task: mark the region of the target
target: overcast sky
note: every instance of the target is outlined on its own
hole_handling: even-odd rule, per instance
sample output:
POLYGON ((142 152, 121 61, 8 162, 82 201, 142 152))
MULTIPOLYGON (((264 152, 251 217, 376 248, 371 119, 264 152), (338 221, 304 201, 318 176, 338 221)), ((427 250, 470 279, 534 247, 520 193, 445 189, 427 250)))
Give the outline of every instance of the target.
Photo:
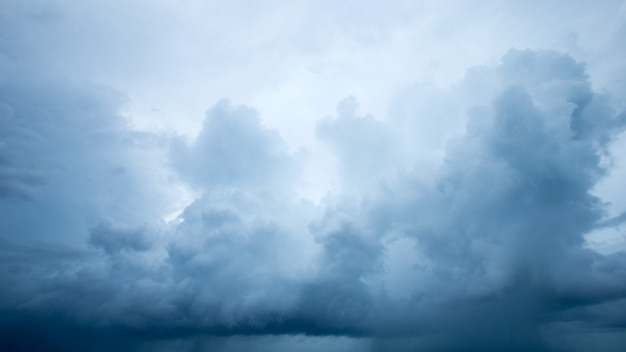
POLYGON ((626 341, 626 4, 625 0, 465 1, 220 1, 180 0, 87 1, 0 0, 0 350, 7 351, 473 351, 621 352, 626 341))

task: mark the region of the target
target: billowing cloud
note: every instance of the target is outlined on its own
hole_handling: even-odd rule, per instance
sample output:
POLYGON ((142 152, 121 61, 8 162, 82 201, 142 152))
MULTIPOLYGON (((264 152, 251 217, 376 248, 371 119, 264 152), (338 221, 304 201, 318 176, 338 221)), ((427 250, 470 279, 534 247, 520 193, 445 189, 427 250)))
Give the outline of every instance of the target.
MULTIPOLYGON (((37 183, 15 171, 8 189, 18 181, 31 186, 30 197, 17 197, 19 186, 4 199, 5 206, 19 202, 24 209, 36 209, 49 201, 87 225, 77 236, 85 244, 74 249, 29 244, 7 235, 2 258, 4 277, 3 311, 17 318, 5 321, 7 329, 44 334, 36 325, 30 330, 18 322, 45 314, 59 315, 69 327, 132 333, 129 348, 152 336, 292 334, 374 336, 380 349, 402 336, 419 339, 397 345, 445 351, 471 345, 480 350, 549 349, 541 326, 571 320, 607 327, 620 325, 624 317, 606 314, 602 307, 620 304, 626 292, 623 254, 604 256, 586 248, 583 235, 604 223, 604 203, 590 192, 607 170, 602 161, 608 146, 624 126, 624 115, 612 109, 607 98, 592 91, 582 65, 567 55, 554 52, 508 51, 500 64, 471 71, 464 85, 489 76, 490 98, 471 109, 465 133, 450 142, 434 182, 423 184, 414 164, 391 151, 403 144, 401 127, 355 115, 351 100, 341 102, 339 119, 321 122, 318 133, 337 153, 346 183, 363 173, 369 187, 324 199, 320 206, 296 199, 293 190, 298 160, 289 153, 277 133, 263 128, 255 111, 223 101, 208 111, 203 129, 191 143, 175 138, 169 150, 170 166, 200 194, 173 223, 138 221, 101 203, 84 203, 88 208, 78 209, 75 196, 46 200, 67 187, 53 176, 62 165, 83 166, 69 176, 86 199, 101 195, 115 182, 105 178, 103 188, 80 186, 92 172, 131 173, 129 177, 140 177, 143 171, 125 167, 123 150, 135 150, 121 138, 134 133, 124 127, 108 131, 105 125, 80 123, 92 114, 105 121, 116 113, 76 102, 62 104, 77 117, 65 119, 64 111, 47 111, 57 119, 54 127, 37 130, 44 106, 24 114, 4 140, 15 145, 14 135, 28 132, 33 138, 9 150, 21 154, 20 162, 49 158, 50 164, 32 161, 44 181, 37 183), (408 246, 403 252, 416 262, 408 270, 391 263, 399 251, 398 242, 408 246), (61 147, 67 141, 83 146, 79 152, 61 147), (52 140, 56 148, 29 152, 52 140), (401 270, 405 282, 387 285, 401 270), (97 133, 109 133, 99 143, 97 133), (350 139, 350 131, 360 132, 350 139)), ((37 224, 18 225, 26 221, 22 210, 11 223, 15 231, 40 231, 34 238, 54 242, 56 229, 37 224)), ((27 108, 5 98, 3 103, 15 112, 27 108)), ((111 200, 130 196, 122 193, 111 200)))
POLYGON ((297 175, 295 161, 288 155, 285 144, 276 131, 270 131, 262 128, 257 114, 253 109, 242 106, 233 107, 228 101, 222 100, 215 107, 208 111, 202 129, 191 145, 185 145, 183 141, 174 142, 172 157, 173 164, 192 185, 205 188, 210 187, 270 187, 274 190, 293 181, 297 175))
MULTIPOLYGON (((336 109, 317 116, 318 122, 304 124, 315 143, 292 144, 302 130, 288 136, 275 126, 293 125, 312 112, 287 102, 292 121, 280 123, 260 110, 224 99, 205 99, 207 110, 197 135, 137 127, 128 109, 130 80, 119 90, 95 82, 86 61, 77 66, 79 73, 51 72, 42 63, 68 69, 61 56, 39 42, 75 31, 60 26, 65 8, 14 5, 9 12, 29 23, 23 27, 13 19, 0 26, 0 341, 0 348, 11 351, 150 350, 301 350, 444 351, 578 351, 595 336, 611 336, 598 348, 612 352, 626 336, 616 331, 626 325, 626 254, 618 249, 607 255, 594 250, 585 237, 597 229, 616 229, 624 223, 623 209, 616 212, 595 189, 615 169, 614 142, 623 137, 626 115, 617 78, 601 90, 595 84, 597 57, 588 66, 567 53, 550 50, 508 50, 497 60, 468 69, 461 80, 447 87, 412 82, 396 96, 388 117, 366 113, 370 95, 340 98, 336 109), (337 172, 340 183, 317 202, 299 197, 311 155, 322 151, 331 153, 337 168, 322 166, 318 174, 337 172), (49 35, 32 23, 51 28, 49 35)), ((366 48, 363 38, 377 38, 375 21, 363 27, 353 18, 340 41, 366 48)), ((284 34, 291 40, 306 38, 316 42, 323 30, 284 34)), ((330 58, 328 66, 307 62, 310 75, 338 69, 330 58)), ((394 32, 395 9, 384 15, 385 33, 394 32)), ((77 33, 69 47, 78 53, 88 47, 77 33)), ((249 43, 250 50, 266 46, 261 34, 249 43)), ((114 70, 115 64, 103 62, 101 75, 114 70)), ((116 46, 106 39, 99 53, 116 46)), ((212 69, 231 67, 224 61, 212 69)), ((138 45, 154 49, 156 42, 138 45)))
MULTIPOLYGON (((589 192, 606 171, 601 162, 607 144, 624 126, 623 113, 612 111, 605 98, 592 92, 586 80, 582 66, 566 55, 550 52, 511 51, 503 57, 501 65, 488 69, 496 79, 496 93, 489 105, 473 110, 464 136, 450 143, 434 188, 416 192, 410 178, 382 194, 383 205, 390 207, 388 225, 416 239, 416 253, 425 257, 427 263, 415 273, 415 281, 407 286, 415 295, 407 304, 415 307, 414 323, 418 326, 439 326, 443 335, 452 335, 442 345, 454 349, 473 345, 480 350, 511 349, 515 337, 510 335, 512 329, 521 341, 514 343, 520 350, 539 349, 537 328, 542 323, 560 320, 571 309, 619 300, 626 292, 624 284, 623 255, 605 257, 585 248, 583 235, 598 225, 604 214, 604 204, 589 192), (423 310, 426 318, 418 318, 423 310), (552 70, 557 65, 561 71, 552 70)), ((611 325, 601 318, 593 323, 611 325)))

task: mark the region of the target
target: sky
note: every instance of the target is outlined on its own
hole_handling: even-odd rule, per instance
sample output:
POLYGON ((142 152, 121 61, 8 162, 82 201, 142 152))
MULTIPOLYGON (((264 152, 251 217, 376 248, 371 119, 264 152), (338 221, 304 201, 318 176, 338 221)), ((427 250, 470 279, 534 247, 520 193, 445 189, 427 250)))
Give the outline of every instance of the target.
POLYGON ((0 0, 0 351, 399 351, 442 352, 467 351, 618 352, 626 345, 626 50, 626 2, 617 0, 475 1, 228 1, 172 0, 94 1, 0 0))

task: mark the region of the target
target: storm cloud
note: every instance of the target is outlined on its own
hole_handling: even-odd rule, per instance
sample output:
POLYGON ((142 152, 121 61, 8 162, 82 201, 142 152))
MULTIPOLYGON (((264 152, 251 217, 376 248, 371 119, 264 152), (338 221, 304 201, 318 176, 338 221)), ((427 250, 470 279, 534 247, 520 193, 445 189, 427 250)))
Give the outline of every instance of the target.
MULTIPOLYGON (((196 134, 137 126, 128 115, 129 96, 113 87, 46 70, 33 52, 39 31, 22 32, 19 22, 6 21, 0 43, 0 315, 0 348, 7 351, 282 350, 461 351, 577 351, 590 345, 596 335, 598 351, 615 351, 626 337, 621 331, 626 325, 626 253, 620 250, 604 253, 590 245, 589 236, 607 229, 620 231, 625 216, 596 190, 617 168, 614 148, 626 127, 626 109, 619 90, 597 90, 587 64, 568 52, 541 49, 505 50, 492 61, 470 67, 460 79, 448 87, 411 86, 401 93, 388 117, 361 112, 366 103, 357 95, 337 98, 336 109, 318 117, 310 127, 315 142, 296 148, 264 112, 232 99, 205 100, 207 110, 196 134), (317 200, 300 195, 313 162, 328 162, 317 172, 337 183, 317 200), (11 33, 23 33, 23 41, 12 38, 11 33)), ((23 20, 56 23, 56 10, 51 8, 23 20)), ((31 13, 27 7, 14 6, 11 13, 31 13)), ((292 110, 293 120, 308 112, 292 110)))

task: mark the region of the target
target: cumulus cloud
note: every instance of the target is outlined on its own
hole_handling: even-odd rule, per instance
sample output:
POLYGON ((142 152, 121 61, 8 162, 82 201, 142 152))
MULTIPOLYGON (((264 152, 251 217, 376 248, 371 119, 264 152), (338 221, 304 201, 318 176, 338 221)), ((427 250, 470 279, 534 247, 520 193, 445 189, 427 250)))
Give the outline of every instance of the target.
POLYGON ((182 141, 175 141, 172 152, 172 160, 175 166, 193 185, 205 188, 216 187, 270 187, 274 190, 294 181, 296 174, 296 165, 294 159, 287 153, 285 144, 276 132, 262 128, 257 112, 246 106, 232 106, 228 100, 222 100, 208 111, 201 132, 190 145, 182 141))
MULTIPOLYGON (((624 125, 622 115, 610 108, 604 97, 593 92, 587 82, 582 65, 566 55, 553 52, 513 51, 507 53, 497 67, 481 69, 495 77, 495 95, 489 105, 473 110, 465 135, 450 143, 434 189, 416 193, 409 179, 384 192, 381 198, 386 206, 394 207, 388 226, 403 228, 406 235, 416 238, 416 252, 426 257, 428 265, 415 272, 414 297, 407 305, 415 307, 415 326, 438 326, 450 341, 440 343, 442 349, 474 348, 478 350, 499 350, 517 345, 520 350, 545 348, 536 329, 543 322, 561 319, 570 309, 618 300, 626 293, 623 270, 619 268, 624 254, 606 258, 585 248, 583 235, 598 225, 604 217, 604 204, 591 193, 592 187, 607 171, 601 162, 607 143, 619 133, 624 125), (519 334, 517 343, 510 329, 519 334), (426 318, 417 318, 423 310, 426 318)), ((599 319, 598 324, 607 324, 607 320, 599 319)))
MULTIPOLYGON (((278 131, 266 128, 255 109, 222 100, 208 110, 198 136, 190 138, 135 131, 120 114, 124 96, 108 89, 46 77, 41 81, 15 74, 0 79, 0 239, 2 336, 5 348, 25 350, 142 349, 156 342, 210 336, 303 334, 370 338, 372 350, 550 350, 550 335, 569 330, 560 323, 575 322, 592 331, 624 326, 623 306, 626 295, 626 260, 622 252, 604 256, 585 247, 584 235, 596 228, 622 222, 623 215, 606 220, 606 204, 591 191, 610 170, 605 162, 611 142, 624 130, 626 113, 615 108, 609 95, 594 92, 583 64, 566 54, 552 51, 510 50, 498 63, 472 68, 458 86, 448 92, 450 101, 465 101, 460 113, 469 118, 463 132, 449 141, 437 170, 422 170, 416 152, 406 149, 415 144, 414 124, 402 118, 383 120, 357 113, 356 99, 348 98, 338 104, 338 116, 318 122, 316 134, 336 156, 342 179, 342 190, 315 204, 295 196, 301 161, 290 152, 278 131), (189 188, 195 197, 169 224, 160 218, 175 210, 180 188, 189 188), (425 183, 423 173, 435 176, 425 183)), ((28 75, 18 63, 5 60, 2 64, 28 75)))

